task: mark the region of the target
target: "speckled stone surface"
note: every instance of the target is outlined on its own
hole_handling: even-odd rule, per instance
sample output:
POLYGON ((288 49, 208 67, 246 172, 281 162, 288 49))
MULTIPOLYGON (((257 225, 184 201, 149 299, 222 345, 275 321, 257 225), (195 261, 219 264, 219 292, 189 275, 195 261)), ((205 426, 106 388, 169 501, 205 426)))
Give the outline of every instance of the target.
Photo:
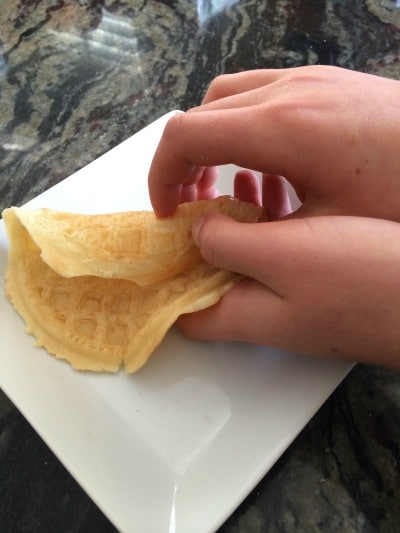
MULTIPOLYGON (((390 77, 400 78, 400 9, 393 0, 247 0, 243 1, 225 0, 140 0, 0 0, 0 208, 21 204, 52 186, 171 109, 185 109, 199 102, 209 82, 218 74, 255 68, 296 66, 316 63, 333 64, 390 77)), ((400 373, 359 365, 352 371, 283 456, 221 528, 221 533, 296 532, 400 532, 400 373)), ((0 532, 112 532, 114 528, 90 500, 11 403, 0 392, 0 532)))

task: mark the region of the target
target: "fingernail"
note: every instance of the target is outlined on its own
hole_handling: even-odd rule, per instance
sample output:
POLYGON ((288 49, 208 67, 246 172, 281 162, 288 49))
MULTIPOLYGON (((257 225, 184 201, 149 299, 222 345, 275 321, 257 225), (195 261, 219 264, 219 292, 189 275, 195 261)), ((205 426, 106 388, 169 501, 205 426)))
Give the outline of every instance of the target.
POLYGON ((197 246, 199 246, 199 236, 200 232, 205 220, 205 216, 201 216, 195 220, 192 226, 192 236, 194 241, 197 246))

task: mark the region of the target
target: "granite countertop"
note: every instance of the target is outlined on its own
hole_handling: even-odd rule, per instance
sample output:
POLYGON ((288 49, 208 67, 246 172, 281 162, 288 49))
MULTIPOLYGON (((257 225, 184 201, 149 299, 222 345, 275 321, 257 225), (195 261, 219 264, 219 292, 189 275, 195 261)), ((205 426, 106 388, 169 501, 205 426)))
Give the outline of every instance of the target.
MULTIPOLYGON (((185 109, 198 103, 210 81, 218 74, 256 68, 297 66, 307 64, 333 64, 396 78, 400 76, 400 10, 394 0, 242 0, 176 0, 168 1, 104 0, 2 0, 0 14, 0 208, 22 204, 74 172, 171 109, 185 109)), ((400 373, 384 369, 357 365, 270 471, 221 528, 222 533, 342 531, 351 532, 400 532, 400 373)), ((115 529, 73 479, 5 395, 0 390, 0 531, 19 532, 105 532, 115 529)))

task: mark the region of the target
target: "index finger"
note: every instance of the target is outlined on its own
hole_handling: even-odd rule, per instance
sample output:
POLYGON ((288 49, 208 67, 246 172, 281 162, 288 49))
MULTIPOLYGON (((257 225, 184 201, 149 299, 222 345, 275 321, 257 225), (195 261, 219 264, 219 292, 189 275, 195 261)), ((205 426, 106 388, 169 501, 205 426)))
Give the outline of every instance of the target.
MULTIPOLYGON (((182 186, 194 184, 200 180, 205 168, 231 163, 246 168, 272 174, 286 175, 287 167, 290 162, 289 143, 283 142, 282 135, 288 136, 284 130, 281 134, 277 133, 281 128, 275 112, 268 115, 268 107, 263 108, 261 120, 258 105, 244 109, 240 108, 215 110, 193 113, 180 114, 171 118, 167 124, 151 165, 148 180, 150 199, 155 212, 159 216, 167 216, 174 212, 179 203, 182 186)), ((298 161, 296 157, 293 166, 298 170, 298 161)))

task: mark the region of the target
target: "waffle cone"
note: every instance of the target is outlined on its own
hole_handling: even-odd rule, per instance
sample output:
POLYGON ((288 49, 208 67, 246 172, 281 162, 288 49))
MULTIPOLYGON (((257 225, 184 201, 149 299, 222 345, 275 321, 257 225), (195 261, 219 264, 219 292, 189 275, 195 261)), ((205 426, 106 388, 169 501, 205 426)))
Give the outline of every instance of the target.
POLYGON ((203 261, 191 238, 191 226, 194 219, 204 212, 222 212, 242 221, 255 222, 261 214, 260 208, 224 196, 215 200, 182 204, 174 216, 158 220, 152 212, 133 212, 98 215, 82 215, 58 212, 48 209, 29 210, 24 208, 8 208, 3 213, 10 244, 5 284, 6 294, 26 323, 26 331, 36 338, 35 345, 45 347, 49 353, 66 360, 76 369, 115 372, 123 365, 127 373, 137 371, 148 359, 179 315, 200 310, 212 305, 240 279, 239 275, 216 269, 203 261))

